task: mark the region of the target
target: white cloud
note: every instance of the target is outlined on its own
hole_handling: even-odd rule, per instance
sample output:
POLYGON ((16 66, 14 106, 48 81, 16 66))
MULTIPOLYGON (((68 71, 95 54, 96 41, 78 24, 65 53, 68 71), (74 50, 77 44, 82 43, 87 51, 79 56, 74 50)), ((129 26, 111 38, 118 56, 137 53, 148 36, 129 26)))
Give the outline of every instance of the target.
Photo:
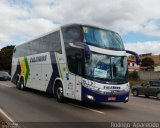
POLYGON ((14 24, 13 28, 14 27, 15 30, 16 28, 16 33, 28 36, 32 36, 39 35, 43 33, 45 33, 51 30, 57 26, 50 21, 45 19, 40 19, 40 18, 38 19, 28 19, 24 21, 23 20, 19 20, 15 21, 16 22, 12 24, 14 24))
POLYGON ((139 42, 125 43, 125 49, 137 52, 139 54, 152 53, 158 55, 160 55, 160 41, 153 41, 149 42, 139 42))
POLYGON ((137 32, 148 35, 155 36, 160 36, 160 29, 157 27, 159 26, 158 22, 160 22, 160 10, 159 12, 160 1, 158 0, 140 0, 142 1, 136 0, 132 1, 124 0, 111 0, 113 1, 107 0, 60 0, 62 1, 56 0, 51 1, 53 2, 52 6, 50 6, 49 2, 46 1, 45 4, 41 4, 41 5, 33 3, 33 16, 38 17, 44 17, 60 23, 73 22, 80 22, 89 23, 107 27, 108 28, 116 30, 123 33, 132 32, 137 32))
POLYGON ((27 9, 17 5, 12 6, 7 3, 6 1, 2 1, 0 4, 1 11, 0 12, 0 48, 7 45, 15 44, 15 42, 17 42, 17 44, 22 42, 18 42, 20 41, 24 42, 25 40, 24 41, 20 40, 17 40, 20 39, 26 39, 33 38, 33 37, 47 32, 51 30, 57 26, 57 24, 53 24, 51 20, 48 20, 40 17, 38 18, 31 17, 30 11, 26 10, 27 9))
POLYGON ((9 42, 17 41, 15 37, 19 36, 19 38, 26 37, 23 39, 28 39, 46 32, 51 30, 60 24, 63 24, 72 22, 76 22, 90 24, 94 24, 98 26, 102 26, 106 28, 112 29, 119 32, 123 34, 130 32, 140 33, 151 36, 155 36, 160 37, 160 13, 159 9, 160 5, 160 0, 136 0, 132 1, 126 0, 24 0, 28 2, 16 0, 1 0, 0 5, 0 10, 1 8, 0 15, 0 47, 5 45, 9 42))

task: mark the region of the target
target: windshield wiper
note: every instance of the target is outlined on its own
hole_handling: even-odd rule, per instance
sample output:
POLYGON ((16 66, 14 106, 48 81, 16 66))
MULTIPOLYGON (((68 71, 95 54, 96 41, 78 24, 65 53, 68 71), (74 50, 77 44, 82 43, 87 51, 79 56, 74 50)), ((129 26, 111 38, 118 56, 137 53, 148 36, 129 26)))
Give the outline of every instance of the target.
POLYGON ((106 78, 93 77, 93 79, 99 80, 108 81, 109 83, 110 79, 106 78))

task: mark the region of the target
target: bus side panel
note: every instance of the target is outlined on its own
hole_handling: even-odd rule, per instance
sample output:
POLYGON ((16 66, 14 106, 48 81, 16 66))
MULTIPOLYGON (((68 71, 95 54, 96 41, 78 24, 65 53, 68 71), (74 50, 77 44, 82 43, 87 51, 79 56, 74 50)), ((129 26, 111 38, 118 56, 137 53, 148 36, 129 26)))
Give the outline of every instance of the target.
POLYGON ((53 71, 51 61, 50 53, 49 52, 47 53, 46 54, 47 57, 45 62, 43 64, 42 62, 41 70, 42 68, 41 72, 42 76, 41 74, 41 90, 46 92, 47 88, 49 84, 49 82, 51 78, 52 73, 53 71))
POLYGON ((50 55, 48 51, 47 53, 43 53, 30 56, 28 58, 30 73, 27 84, 27 87, 42 91, 44 91, 44 93, 47 89, 51 75, 53 71, 52 69, 50 55))
POLYGON ((34 89, 41 90, 41 85, 42 87, 41 82, 41 74, 42 76, 41 70, 42 66, 41 68, 41 63, 37 63, 39 62, 30 64, 30 74, 31 84, 27 86, 34 89))

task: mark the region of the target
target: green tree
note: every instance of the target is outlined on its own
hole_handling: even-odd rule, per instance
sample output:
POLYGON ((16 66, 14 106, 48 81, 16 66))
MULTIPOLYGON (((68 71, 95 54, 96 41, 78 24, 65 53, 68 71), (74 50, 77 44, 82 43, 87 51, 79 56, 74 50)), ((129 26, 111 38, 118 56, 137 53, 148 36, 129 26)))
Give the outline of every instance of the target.
POLYGON ((11 72, 11 68, 12 58, 13 50, 15 46, 7 46, 3 48, 0 50, 0 70, 3 70, 11 72))
POLYGON ((147 57, 143 59, 142 58, 141 65, 143 67, 154 67, 154 62, 152 58, 147 57))

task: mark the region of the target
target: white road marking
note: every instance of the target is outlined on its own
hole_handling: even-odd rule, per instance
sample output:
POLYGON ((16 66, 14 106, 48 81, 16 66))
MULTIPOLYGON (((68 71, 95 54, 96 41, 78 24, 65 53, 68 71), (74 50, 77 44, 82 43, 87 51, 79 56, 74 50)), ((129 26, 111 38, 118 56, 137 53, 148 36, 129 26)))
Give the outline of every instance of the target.
POLYGON ((70 105, 81 108, 89 110, 93 112, 95 112, 101 114, 106 114, 103 112, 98 110, 92 109, 85 107, 77 105, 71 103, 67 103, 70 105))
POLYGON ((0 85, 12 88, 14 86, 11 86, 7 84, 0 83, 0 85))

